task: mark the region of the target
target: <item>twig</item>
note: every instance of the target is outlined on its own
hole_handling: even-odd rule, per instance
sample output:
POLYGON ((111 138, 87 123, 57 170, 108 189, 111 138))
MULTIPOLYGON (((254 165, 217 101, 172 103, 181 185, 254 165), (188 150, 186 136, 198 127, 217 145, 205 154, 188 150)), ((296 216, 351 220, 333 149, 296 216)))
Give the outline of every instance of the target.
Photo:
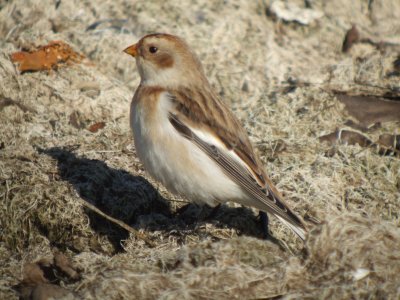
POLYGON ((118 225, 124 229, 131 233, 137 238, 143 240, 147 245, 151 247, 155 247, 157 245, 152 241, 144 234, 133 228, 125 223, 110 216, 104 213, 99 209, 95 206, 88 202, 82 199, 80 199, 81 203, 86 207, 108 220, 118 225))
POLYGON ((188 204, 192 202, 185 200, 174 199, 170 199, 167 201, 172 202, 185 203, 188 204))
POLYGON ((82 154, 97 153, 118 153, 123 151, 121 150, 88 150, 90 151, 86 151, 82 152, 82 154))

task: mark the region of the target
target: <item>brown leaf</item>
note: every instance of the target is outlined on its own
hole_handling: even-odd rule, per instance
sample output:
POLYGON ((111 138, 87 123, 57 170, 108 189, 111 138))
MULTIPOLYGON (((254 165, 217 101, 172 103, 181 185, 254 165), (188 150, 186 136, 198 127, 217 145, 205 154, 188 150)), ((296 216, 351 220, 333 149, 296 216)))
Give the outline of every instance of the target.
POLYGON ((23 271, 23 283, 31 285, 32 284, 47 283, 48 281, 45 277, 43 271, 37 263, 29 263, 24 266, 23 271))
POLYGON ((63 253, 56 251, 54 254, 54 263, 56 267, 57 267, 63 272, 70 277, 70 278, 75 280, 79 278, 79 274, 78 273, 73 267, 70 261, 69 260, 63 253))
POLYGON ((351 145, 355 145, 357 144, 363 147, 368 147, 374 144, 373 142, 363 135, 357 132, 347 130, 337 129, 336 131, 327 135, 319 137, 320 142, 327 142, 332 145, 336 143, 346 144, 351 145))
POLYGON ((344 124, 344 125, 352 128, 358 130, 358 131, 367 132, 373 131, 382 127, 381 124, 382 123, 376 123, 370 126, 371 127, 366 127, 359 124, 351 120, 347 120, 344 124))
POLYGON ((353 96, 344 94, 337 94, 336 96, 340 102, 344 104, 346 109, 350 115, 359 121, 362 126, 367 127, 372 124, 393 121, 400 121, 400 102, 394 101, 389 101, 382 98, 375 97, 371 96, 365 96, 361 95, 357 96, 353 96))
POLYGON ((105 127, 106 123, 104 122, 99 122, 92 124, 88 129, 89 131, 94 133, 105 127))
POLYGON ((393 66, 394 70, 400 72, 400 54, 395 60, 393 63, 393 66))
POLYGON ((352 25, 352 26, 347 32, 344 39, 342 47, 342 52, 348 52, 354 43, 358 43, 360 39, 360 35, 355 25, 352 25))
POLYGON ((76 52, 67 44, 62 41, 51 41, 48 45, 42 46, 36 50, 32 51, 22 51, 16 52, 11 54, 11 61, 18 64, 18 68, 21 72, 32 71, 48 70, 57 68, 61 63, 70 63, 74 62, 76 63, 81 62, 84 57, 80 54, 76 52))
MULTIPOLYGON (((327 142, 332 145, 334 145, 337 143, 349 145, 355 145, 357 144, 364 148, 370 147, 376 149, 379 155, 392 155, 400 158, 400 152, 396 148, 396 144, 389 144, 390 142, 397 143, 400 139, 398 141, 398 136, 394 136, 389 137, 386 136, 382 137, 381 135, 383 143, 377 142, 376 144, 365 136, 357 132, 346 130, 342 130, 337 129, 335 132, 319 137, 320 142, 327 142), (396 141, 391 140, 391 137, 395 137, 396 141)), ((327 156, 332 156, 335 154, 328 150, 327 156)))
POLYGON ((57 251, 56 251, 53 259, 45 258, 40 260, 35 263, 29 263, 24 266, 23 271, 23 280, 13 288, 19 293, 20 299, 37 300, 58 299, 72 292, 55 284, 51 284, 48 282, 59 282, 59 278, 56 277, 56 269, 60 270, 71 278, 76 280, 80 278, 78 274, 71 265, 68 259, 64 255, 57 251))
POLYGON ((389 148, 395 149, 400 151, 400 135, 383 134, 379 136, 378 142, 379 144, 389 148))

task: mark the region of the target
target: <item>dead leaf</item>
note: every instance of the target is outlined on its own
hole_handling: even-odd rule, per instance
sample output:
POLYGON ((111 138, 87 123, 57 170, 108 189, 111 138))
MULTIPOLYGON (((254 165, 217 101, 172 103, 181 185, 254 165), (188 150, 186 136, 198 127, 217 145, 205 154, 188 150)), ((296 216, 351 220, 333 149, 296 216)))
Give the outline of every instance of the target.
POLYGON ((369 132, 373 131, 382 127, 381 123, 378 123, 380 122, 370 125, 372 126, 366 127, 361 125, 351 120, 347 120, 344 124, 344 125, 355 129, 359 131, 365 132, 369 132))
POLYGON ((400 76, 400 54, 393 62, 393 71, 389 72, 387 75, 389 77, 396 76, 400 76))
POLYGON ((79 275, 65 255, 55 250, 53 258, 45 258, 33 263, 26 264, 23 269, 23 280, 13 288, 19 293, 20 299, 33 300, 37 300, 58 299, 71 293, 72 295, 74 293, 54 283, 59 283, 60 279, 57 275, 57 270, 60 270, 70 278, 75 280, 79 279, 79 275))
POLYGON ((383 134, 379 136, 378 143, 381 145, 386 146, 384 147, 395 149, 400 151, 400 135, 383 134))
POLYGON ((393 66, 394 70, 400 72, 400 54, 394 62, 393 61, 393 66))
MULTIPOLYGON (((320 142, 327 142, 331 145, 339 144, 352 145, 359 145, 365 148, 373 148, 377 150, 379 155, 393 155, 400 158, 400 153, 393 145, 389 146, 378 142, 376 143, 369 139, 365 136, 358 132, 340 129, 337 129, 336 131, 326 135, 319 137, 320 142)), ((330 153, 333 151, 328 151, 328 156, 333 156, 334 153, 330 153)))
POLYGON ((354 43, 358 43, 360 39, 360 35, 358 30, 356 26, 354 25, 352 25, 352 26, 347 32, 344 39, 342 47, 342 52, 348 52, 354 43))
POLYGON ((106 123, 104 122, 99 122, 92 124, 88 129, 89 131, 94 133, 105 127, 106 123))
POLYGON ((44 273, 43 271, 37 263, 29 263, 24 266, 23 271, 23 280, 22 282, 29 285, 42 283, 46 283, 49 281, 44 277, 44 273))
POLYGON ((358 132, 346 130, 338 129, 335 132, 319 137, 320 142, 327 142, 332 145, 336 143, 339 143, 349 145, 355 145, 357 144, 363 147, 367 147, 372 145, 374 143, 366 137, 358 132))
POLYGON ((75 270, 70 261, 64 254, 58 251, 57 250, 54 254, 54 262, 55 266, 59 268, 62 272, 69 276, 71 279, 75 280, 79 279, 79 275, 77 271, 75 270))
POLYGON ((350 115, 359 121, 361 126, 368 127, 373 124, 386 122, 393 121, 400 121, 400 102, 392 101, 385 100, 385 98, 381 98, 370 96, 365 96, 361 95, 357 96, 353 96, 344 94, 337 94, 336 96, 340 102, 344 104, 346 109, 350 115))
POLYGON ((62 41, 51 41, 48 45, 42 46, 36 50, 32 51, 21 51, 13 53, 11 56, 11 61, 18 64, 18 68, 21 72, 32 71, 36 71, 56 69, 58 67, 63 63, 77 63, 81 62, 84 56, 76 52, 67 44, 62 41))

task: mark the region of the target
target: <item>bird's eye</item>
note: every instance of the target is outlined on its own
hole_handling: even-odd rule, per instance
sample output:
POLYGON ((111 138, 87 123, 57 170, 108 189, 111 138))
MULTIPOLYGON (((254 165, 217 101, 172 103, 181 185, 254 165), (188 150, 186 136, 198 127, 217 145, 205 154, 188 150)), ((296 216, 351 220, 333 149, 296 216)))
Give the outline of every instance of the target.
POLYGON ((153 54, 157 52, 158 50, 158 48, 153 46, 149 47, 149 49, 150 53, 154 53, 153 54))

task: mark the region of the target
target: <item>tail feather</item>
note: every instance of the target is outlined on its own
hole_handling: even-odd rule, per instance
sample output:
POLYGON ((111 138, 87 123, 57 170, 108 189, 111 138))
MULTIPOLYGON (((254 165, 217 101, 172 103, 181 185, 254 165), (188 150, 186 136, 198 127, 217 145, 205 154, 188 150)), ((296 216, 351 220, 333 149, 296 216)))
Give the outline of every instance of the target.
POLYGON ((280 216, 278 215, 275 216, 284 224, 288 227, 304 241, 305 239, 306 232, 305 228, 303 228, 299 226, 297 226, 289 222, 280 216))

